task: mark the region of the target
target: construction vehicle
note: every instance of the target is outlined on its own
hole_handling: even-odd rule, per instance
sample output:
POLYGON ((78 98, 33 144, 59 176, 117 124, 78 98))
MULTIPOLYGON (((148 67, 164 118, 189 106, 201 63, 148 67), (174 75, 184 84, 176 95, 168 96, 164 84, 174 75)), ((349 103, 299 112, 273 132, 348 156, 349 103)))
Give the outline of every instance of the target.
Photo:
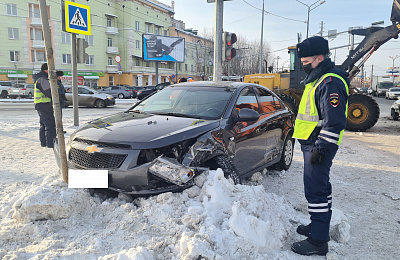
MULTIPOLYGON (((348 31, 352 36, 357 35, 364 36, 364 38, 354 50, 350 50, 348 57, 341 65, 336 66, 345 71, 349 72, 349 78, 352 79, 359 72, 361 67, 372 54, 383 44, 392 39, 397 39, 400 32, 400 0, 394 0, 392 10, 391 17, 392 25, 385 27, 371 27, 363 29, 355 29, 348 31), (354 65, 359 61, 359 65, 354 65)), ((300 59, 295 46, 288 48, 290 56, 290 73, 253 74, 244 76, 244 82, 254 83, 262 85, 267 87, 279 95, 283 102, 296 114, 305 86, 302 82, 306 75, 301 69, 300 59)), ((378 120, 380 113, 379 107, 376 101, 372 97, 362 93, 359 93, 357 89, 350 86, 350 94, 348 104, 347 130, 354 131, 365 131, 373 127, 378 120)))

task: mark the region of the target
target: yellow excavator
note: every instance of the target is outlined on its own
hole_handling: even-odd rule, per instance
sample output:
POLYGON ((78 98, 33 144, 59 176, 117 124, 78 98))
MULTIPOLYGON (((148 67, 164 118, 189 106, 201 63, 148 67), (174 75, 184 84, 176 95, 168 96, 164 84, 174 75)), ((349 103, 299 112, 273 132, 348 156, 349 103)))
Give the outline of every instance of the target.
MULTIPOLYGON (((341 65, 336 65, 341 69, 349 72, 349 78, 351 79, 359 72, 361 67, 372 54, 383 44, 392 39, 397 39, 400 32, 400 0, 394 0, 392 9, 391 18, 392 24, 386 27, 371 27, 363 29, 354 29, 349 32, 353 35, 359 35, 364 36, 363 40, 354 50, 350 50, 348 57, 341 65), (358 65, 354 65, 359 61, 358 65)), ((302 83, 306 74, 302 71, 296 47, 288 47, 290 58, 290 73, 253 74, 244 76, 244 82, 260 84, 269 88, 279 95, 283 102, 295 113, 297 113, 298 105, 305 87, 302 83)), ((358 92, 356 88, 350 87, 350 94, 348 104, 347 130, 354 131, 365 131, 373 127, 378 120, 380 113, 379 107, 376 101, 370 96, 358 92)))

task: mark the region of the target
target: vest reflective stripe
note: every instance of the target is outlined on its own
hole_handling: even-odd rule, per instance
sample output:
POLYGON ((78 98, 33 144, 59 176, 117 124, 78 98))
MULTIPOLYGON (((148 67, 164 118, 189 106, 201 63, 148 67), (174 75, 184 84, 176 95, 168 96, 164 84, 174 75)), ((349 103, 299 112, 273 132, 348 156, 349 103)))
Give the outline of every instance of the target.
POLYGON ((36 86, 36 85, 38 81, 38 79, 35 83, 34 94, 34 103, 49 103, 51 102, 51 98, 48 97, 43 94, 36 86))
MULTIPOLYGON (((321 126, 322 122, 319 118, 318 111, 315 102, 315 92, 317 87, 322 83, 325 78, 332 76, 341 79, 345 86, 347 94, 349 94, 348 86, 346 81, 338 75, 333 73, 327 73, 322 76, 319 80, 316 80, 306 85, 299 107, 298 112, 295 123, 295 127, 293 137, 298 139, 307 140, 311 134, 317 126, 321 126)), ((338 140, 325 136, 318 136, 329 142, 339 145, 341 141, 344 130, 343 129, 340 133, 338 140)), ((321 132, 327 135, 329 133, 332 135, 337 135, 337 134, 328 132, 321 132)), ((347 103, 345 113, 347 117, 347 103)))

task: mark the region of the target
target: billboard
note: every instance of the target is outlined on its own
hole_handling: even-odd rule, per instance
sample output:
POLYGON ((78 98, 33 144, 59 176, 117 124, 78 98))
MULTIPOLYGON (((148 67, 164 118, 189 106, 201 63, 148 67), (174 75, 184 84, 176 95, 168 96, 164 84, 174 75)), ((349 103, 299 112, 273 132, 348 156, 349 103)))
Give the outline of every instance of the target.
POLYGON ((147 61, 155 61, 178 62, 185 62, 185 39, 178 37, 173 37, 157 35, 149 34, 143 34, 143 59, 147 61))

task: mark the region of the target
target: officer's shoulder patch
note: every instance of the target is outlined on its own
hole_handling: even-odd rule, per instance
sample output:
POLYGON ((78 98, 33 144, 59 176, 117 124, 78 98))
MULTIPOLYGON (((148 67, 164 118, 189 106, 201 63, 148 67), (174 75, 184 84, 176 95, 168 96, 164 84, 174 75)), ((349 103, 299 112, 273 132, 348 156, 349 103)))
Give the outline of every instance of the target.
POLYGON ((324 79, 324 83, 327 84, 333 81, 331 76, 329 76, 324 79))
POLYGON ((339 94, 337 93, 331 93, 329 97, 329 101, 332 107, 337 107, 339 105, 340 101, 339 94))

